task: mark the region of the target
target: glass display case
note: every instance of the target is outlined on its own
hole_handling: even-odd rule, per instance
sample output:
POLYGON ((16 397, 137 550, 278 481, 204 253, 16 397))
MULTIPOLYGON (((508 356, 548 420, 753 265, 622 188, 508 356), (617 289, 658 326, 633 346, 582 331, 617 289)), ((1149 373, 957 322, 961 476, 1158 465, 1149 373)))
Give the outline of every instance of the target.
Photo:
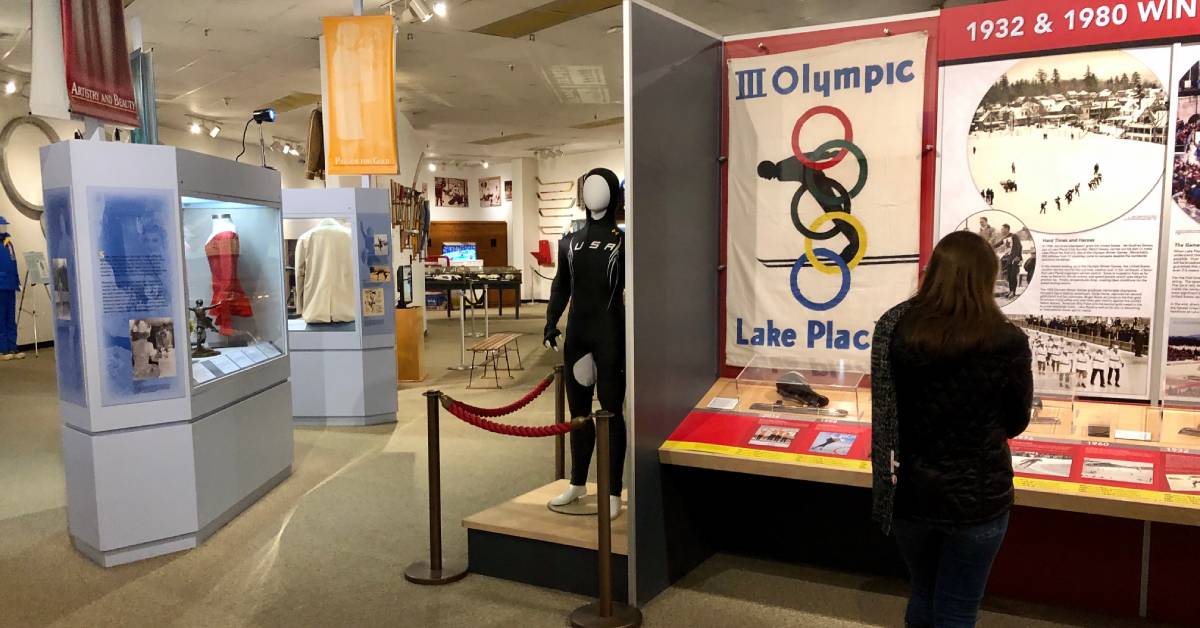
POLYGON ((863 367, 844 361, 817 361, 801 358, 787 358, 755 356, 736 379, 729 381, 708 400, 708 407, 716 409, 736 410, 784 419, 869 421, 870 395, 869 385, 863 367))
POLYGON ((287 354, 286 331, 283 324, 286 305, 283 295, 283 259, 280 212, 279 208, 214 199, 184 196, 181 200, 182 211, 187 304, 190 311, 188 328, 193 386, 202 386, 287 354))
MULTIPOLYGON (((283 234, 285 249, 285 286, 287 293, 288 332, 330 331, 355 331, 357 300, 355 269, 356 260, 354 238, 350 219, 344 217, 302 218, 288 218, 283 219, 283 234)), ((386 265, 371 265, 368 270, 372 283, 385 283, 391 281, 392 270, 386 265)))
POLYGON ((1069 437, 1074 433, 1076 423, 1075 418, 1076 414, 1075 391, 1071 388, 1038 389, 1035 386, 1030 422, 1025 432, 1028 435, 1033 435, 1069 437))

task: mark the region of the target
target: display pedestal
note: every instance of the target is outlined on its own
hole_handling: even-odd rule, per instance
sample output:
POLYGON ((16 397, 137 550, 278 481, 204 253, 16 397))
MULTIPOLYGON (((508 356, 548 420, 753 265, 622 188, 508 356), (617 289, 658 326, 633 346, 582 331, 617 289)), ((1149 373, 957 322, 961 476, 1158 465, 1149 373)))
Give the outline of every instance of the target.
POLYGON ((325 314, 337 311, 346 322, 306 323, 295 311, 288 323, 289 344, 292 352, 294 420, 298 424, 361 426, 395 422, 397 411, 394 313, 395 291, 391 254, 390 207, 385 190, 354 188, 283 190, 284 237, 292 265, 288 288, 295 306, 303 293, 305 303, 317 305, 316 311, 325 314), (329 238, 339 232, 350 241, 341 249, 336 249, 329 238), (314 253, 311 257, 304 256, 305 249, 314 253), (304 286, 306 277, 315 279, 304 286))
POLYGON ((42 148, 48 248, 55 274, 55 337, 69 531, 75 548, 102 566, 109 567, 195 547, 291 474, 293 460, 292 393, 281 293, 279 174, 273 171, 169 147, 72 140, 42 148), (250 303, 220 311, 211 296, 217 279, 227 281, 225 291, 250 303), (231 249, 241 256, 222 278, 210 273, 210 260, 227 261, 231 249), (196 322, 209 311, 227 331, 221 334, 196 322), (213 355, 196 355, 196 330, 213 355), (217 232, 215 226, 222 221, 241 231, 217 232))
MULTIPOLYGON (((463 519, 463 525, 468 531, 469 572, 590 596, 598 596, 596 572, 597 540, 597 521, 595 516, 567 516, 549 510, 546 506, 549 500, 567 489, 568 480, 560 480, 463 519), (522 556, 523 560, 513 561, 512 556, 522 556)), ((627 600, 628 512, 624 507, 620 515, 612 523, 612 564, 614 600, 627 600)), ((596 494, 596 484, 588 484, 589 493, 596 494)), ((627 503, 623 494, 622 503, 627 503)))
POLYGON ((395 327, 396 339, 395 356, 398 382, 423 382, 427 376, 425 361, 425 344, 424 340, 425 310, 423 305, 395 310, 395 327))
POLYGON ((392 347, 372 349, 345 349, 331 348, 346 344, 340 334, 353 332, 314 332, 291 333, 293 379, 297 383, 293 388, 292 400, 297 424, 344 426, 362 426, 396 422, 397 405, 392 347), (330 348, 321 348, 324 342, 330 348))

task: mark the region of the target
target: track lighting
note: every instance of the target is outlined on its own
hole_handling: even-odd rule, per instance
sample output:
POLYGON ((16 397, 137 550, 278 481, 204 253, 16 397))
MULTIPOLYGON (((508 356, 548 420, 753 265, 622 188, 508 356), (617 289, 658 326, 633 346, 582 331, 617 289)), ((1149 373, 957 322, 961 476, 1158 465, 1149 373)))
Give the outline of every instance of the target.
POLYGON ((221 133, 221 128, 218 124, 214 123, 210 128, 208 134, 210 138, 215 138, 221 133))
POLYGON ((424 0, 410 0, 409 7, 415 18, 421 22, 428 22, 433 16, 433 14, 424 0))
POLYGON ((198 121, 192 120, 189 125, 189 133, 199 135, 202 131, 202 127, 198 121))
POLYGON ((428 165, 428 170, 431 172, 436 172, 437 170, 437 164, 430 162, 428 165))
POLYGON ((442 18, 446 17, 447 13, 447 7, 446 2, 442 1, 438 1, 432 6, 433 13, 442 18))
POLYGON ((482 164, 482 168, 487 169, 489 168, 489 162, 485 161, 483 161, 482 164))
POLYGON ((17 92, 18 88, 18 85, 15 79, 10 79, 5 83, 4 90, 5 95, 11 95, 17 92))

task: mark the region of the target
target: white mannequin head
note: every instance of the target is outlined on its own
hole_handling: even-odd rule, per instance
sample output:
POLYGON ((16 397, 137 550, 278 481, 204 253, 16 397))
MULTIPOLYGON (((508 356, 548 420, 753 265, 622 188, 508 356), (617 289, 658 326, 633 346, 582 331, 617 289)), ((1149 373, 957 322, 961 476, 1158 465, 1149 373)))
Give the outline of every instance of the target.
POLYGON ((607 181, 602 176, 595 174, 586 178, 583 185, 583 201, 593 220, 600 220, 604 218, 611 203, 611 192, 607 181))

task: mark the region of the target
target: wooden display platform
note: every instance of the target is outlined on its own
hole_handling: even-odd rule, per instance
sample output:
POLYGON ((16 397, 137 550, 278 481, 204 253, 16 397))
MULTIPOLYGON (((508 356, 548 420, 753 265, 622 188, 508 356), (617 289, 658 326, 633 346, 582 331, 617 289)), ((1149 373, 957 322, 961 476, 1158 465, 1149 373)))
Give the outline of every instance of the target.
MULTIPOLYGON (((551 511, 547 506, 549 500, 567 488, 568 480, 559 480, 462 520, 468 532, 469 570, 473 573, 594 597, 598 594, 597 565, 597 519, 595 515, 566 515, 551 511)), ((619 517, 612 522, 612 572, 614 599, 625 602, 628 590, 628 512, 624 508, 619 517)), ((596 484, 588 484, 589 493, 595 494, 596 484)))
MULTIPOLYGON (((548 501, 565 490, 570 483, 566 480, 560 480, 463 519, 462 526, 468 529, 540 541, 595 551, 597 547, 597 524, 595 516, 573 516, 553 512, 547 506, 548 501)), ((628 510, 623 508, 621 515, 612 522, 612 550, 614 555, 628 556, 628 510)), ((588 483, 589 494, 595 494, 596 484, 588 483)), ((627 491, 622 493, 622 503, 627 506, 627 491)))

